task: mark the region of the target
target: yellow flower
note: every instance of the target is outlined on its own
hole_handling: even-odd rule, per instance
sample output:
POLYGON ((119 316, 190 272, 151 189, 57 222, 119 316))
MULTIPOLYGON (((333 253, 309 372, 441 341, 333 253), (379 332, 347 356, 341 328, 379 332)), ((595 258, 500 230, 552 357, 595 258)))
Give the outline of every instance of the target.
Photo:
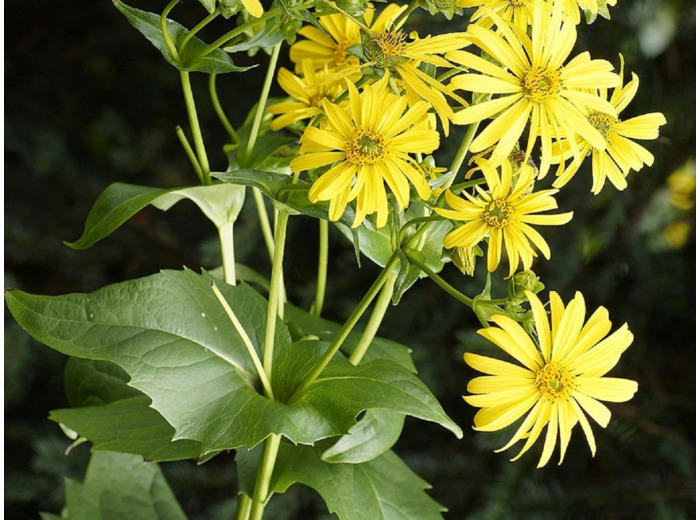
POLYGON ((604 60, 592 60, 586 51, 564 64, 574 45, 576 38, 576 28, 570 21, 562 21, 562 12, 556 9, 551 15, 542 0, 534 0, 532 38, 521 31, 515 30, 495 14, 491 15, 497 30, 491 31, 474 23, 468 27, 467 34, 473 43, 503 65, 505 69, 477 55, 461 51, 448 52, 445 57, 475 71, 454 77, 451 82, 453 88, 499 96, 454 113, 453 122, 457 124, 470 124, 495 116, 494 120, 479 133, 470 146, 471 152, 479 152, 497 143, 491 158, 492 163, 499 163, 511 153, 529 121, 530 126, 525 155, 530 156, 536 139, 540 137, 542 148, 540 174, 545 175, 551 163, 552 147, 551 142, 566 137, 573 146, 575 134, 580 134, 596 148, 605 148, 605 140, 580 110, 586 107, 615 116, 615 110, 607 101, 583 89, 614 87, 620 78, 612 72, 612 65, 604 60))
POLYGON ((533 4, 532 0, 457 0, 456 5, 460 7, 464 7, 468 8, 479 7, 472 16, 471 21, 489 28, 492 24, 489 14, 494 13, 521 30, 526 31, 528 26, 532 24, 532 14, 533 4))
MULTIPOLYGON (((348 47, 361 44, 361 35, 362 25, 356 20, 349 16, 342 13, 321 16, 318 21, 327 34, 313 26, 305 26, 301 28, 298 34, 304 38, 293 44, 290 49, 290 59, 296 66, 297 73, 301 71, 301 63, 306 59, 311 59, 315 70, 322 69, 326 66, 332 71, 347 68, 357 69, 359 65, 359 59, 346 51, 348 47)), ((383 26, 385 20, 401 9, 398 5, 391 4, 382 13, 373 24, 372 20, 375 12, 371 5, 366 11, 364 17, 365 22, 373 28, 383 26)))
MULTIPOLYGON (((589 121, 604 139, 606 147, 597 149, 581 137, 576 137, 575 146, 578 151, 572 163, 564 170, 552 185, 557 188, 564 186, 578 170, 584 157, 592 151, 593 194, 599 194, 607 178, 620 191, 627 187, 626 177, 631 169, 638 171, 645 165, 652 165, 654 158, 650 152, 630 139, 652 140, 658 138, 660 126, 667 122, 662 113, 649 113, 623 121, 619 121, 619 115, 629 104, 636 94, 639 83, 638 77, 633 73, 631 81, 623 87, 624 62, 620 55, 621 62, 620 75, 620 84, 613 90, 610 101, 616 111, 614 115, 600 112, 594 109, 586 109, 584 113, 589 121)), ((571 156, 571 146, 561 144, 563 149, 554 148, 554 163, 571 156)), ((602 92, 601 97, 606 99, 606 93, 602 92)))
POLYGON ((413 104, 406 112, 407 102, 406 96, 397 96, 387 89, 387 76, 369 87, 360 94, 355 86, 348 80, 349 96, 349 112, 323 99, 322 106, 327 119, 325 128, 307 127, 301 138, 300 155, 291 161, 290 168, 295 172, 314 169, 330 165, 334 165, 314 182, 309 192, 311 202, 330 201, 329 218, 334 221, 341 217, 348 203, 357 199, 356 214, 352 227, 357 227, 367 215, 377 213, 377 228, 384 227, 388 217, 388 203, 385 183, 394 195, 400 208, 406 208, 410 200, 410 184, 414 186, 421 199, 427 200, 432 192, 420 166, 409 153, 430 153, 439 146, 439 134, 429 126, 426 116, 429 106, 426 102, 413 104))
POLYGON ((439 55, 465 47, 469 44, 464 33, 449 33, 421 38, 414 32, 408 35, 401 29, 405 18, 395 25, 395 21, 407 6, 396 9, 396 4, 390 4, 382 13, 382 24, 378 20, 366 32, 370 35, 363 44, 363 50, 368 65, 389 71, 397 77, 409 97, 410 104, 424 99, 432 106, 440 119, 446 136, 449 132, 449 122, 453 115, 453 111, 444 96, 449 95, 466 107, 466 102, 452 93, 450 89, 431 76, 419 69, 421 64, 453 68, 451 63, 439 55), (388 16, 384 15, 387 11, 391 11, 388 16))
POLYGON ((686 211, 691 209, 695 206, 696 194, 695 160, 693 159, 688 161, 681 167, 675 171, 667 178, 666 182, 668 189, 668 199, 670 204, 682 211, 686 211))
POLYGON ((477 163, 482 170, 488 186, 488 192, 476 186, 477 197, 464 192, 466 200, 447 191, 446 200, 451 210, 439 208, 434 209, 438 214, 447 218, 467 222, 446 235, 443 242, 444 247, 448 249, 455 247, 473 248, 488 235, 487 269, 491 272, 495 271, 499 264, 504 243, 510 266, 509 277, 513 275, 521 261, 524 269, 530 269, 536 253, 532 245, 541 251, 545 258, 550 259, 550 250, 545 240, 531 225, 562 225, 571 220, 573 213, 542 215, 538 213, 558 208, 553 195, 559 190, 551 189, 532 193, 534 169, 530 168, 522 168, 515 185, 511 186, 513 178, 511 161, 506 160, 501 166, 501 175, 483 159, 478 159, 477 163))
POLYGON ((547 425, 547 431, 538 467, 544 466, 552 456, 558 436, 560 440, 560 465, 563 460, 573 427, 580 422, 593 455, 596 449, 595 439, 586 413, 603 428, 607 426, 612 413, 599 401, 624 402, 632 398, 638 387, 635 381, 604 376, 615 366, 621 355, 631 344, 633 337, 626 324, 610 335, 611 325, 606 308, 599 307, 586 323, 585 302, 580 292, 565 308, 559 294, 550 292, 551 324, 543 305, 531 291, 525 291, 533 312, 536 332, 534 340, 514 319, 501 315, 495 315, 491 318, 497 326, 482 329, 477 332, 518 361, 519 365, 467 352, 463 359, 473 368, 488 375, 475 378, 467 385, 467 391, 474 395, 464 396, 465 402, 480 408, 475 417, 475 429, 481 431, 496 431, 507 427, 528 413, 509 442, 498 451, 504 451, 522 439, 527 439, 514 461, 532 446, 547 425))
POLYGON ((271 130, 278 130, 295 122, 321 114, 320 104, 323 99, 328 99, 332 101, 344 91, 344 87, 340 83, 328 80, 328 68, 318 72, 314 71, 311 59, 306 59, 301 64, 303 79, 284 68, 280 68, 278 75, 278 81, 280 85, 294 100, 277 103, 268 107, 267 112, 279 116, 270 123, 271 130))

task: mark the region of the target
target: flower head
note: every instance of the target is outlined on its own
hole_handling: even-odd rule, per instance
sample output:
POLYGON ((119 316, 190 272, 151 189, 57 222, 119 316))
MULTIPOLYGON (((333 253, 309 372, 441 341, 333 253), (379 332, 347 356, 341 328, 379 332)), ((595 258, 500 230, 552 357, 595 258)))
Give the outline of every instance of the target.
POLYGON ((298 77, 285 68, 280 68, 278 75, 278 81, 280 85, 294 100, 277 103, 268 107, 267 112, 278 116, 270 124, 271 130, 278 130, 295 122, 313 117, 322 113, 320 108, 323 98, 332 101, 344 91, 344 86, 337 82, 330 80, 327 67, 319 71, 314 71, 311 59, 307 59, 302 62, 302 77, 298 77))
POLYGON ((550 258, 550 251, 545 239, 530 225, 559 225, 567 223, 572 217, 572 212, 560 214, 542 215, 538 213, 558 208, 553 195, 559 191, 555 189, 532 192, 534 169, 523 167, 513 187, 513 170, 511 162, 507 160, 501 165, 501 175, 482 158, 476 162, 481 168, 488 186, 488 192, 476 186, 476 196, 464 192, 465 199, 446 191, 446 200, 451 209, 436 208, 437 213, 447 218, 467 222, 446 235, 443 242, 444 248, 460 247, 471 248, 488 236, 487 268, 491 272, 495 271, 499 264, 504 243, 510 266, 509 277, 513 275, 521 262, 525 270, 530 268, 536 253, 531 244, 538 248, 546 258, 550 258))
POLYGON ((466 389, 472 394, 464 397, 466 402, 480 408, 475 417, 475 429, 482 431, 495 431, 505 428, 527 414, 510 441, 498 451, 506 450, 522 439, 527 439, 520 452, 513 460, 517 459, 533 445, 547 425, 547 432, 538 467, 544 466, 552 456, 558 436, 560 440, 560 465, 563 460, 574 426, 580 422, 593 455, 597 449, 589 421, 584 412, 602 427, 607 427, 611 413, 600 401, 621 402, 630 400, 638 387, 635 381, 604 376, 615 366, 621 355, 631 344, 633 337, 626 324, 610 335, 611 325, 606 308, 599 307, 589 319, 585 322, 585 301, 579 292, 566 307, 557 293, 550 292, 551 322, 541 301, 529 290, 526 294, 532 308, 536 332, 534 340, 517 322, 507 316, 495 315, 491 318, 497 325, 477 331, 516 360, 518 364, 469 353, 464 355, 465 362, 475 369, 486 374, 471 380, 466 389))
POLYGON ((490 13, 494 13, 521 30, 526 31, 528 27, 532 22, 532 0, 457 0, 457 6, 470 8, 474 7, 478 8, 471 17, 471 21, 487 27, 492 26, 492 21, 490 17, 490 13))
POLYGON ((619 83, 619 77, 612 72, 612 65, 604 60, 592 60, 586 51, 564 64, 576 41, 576 29, 573 23, 562 19, 562 11, 555 8, 551 14, 543 0, 534 0, 532 37, 508 24, 495 13, 490 14, 496 30, 489 30, 474 23, 468 27, 467 35, 473 43, 502 66, 474 54, 462 51, 447 53, 445 57, 475 71, 455 76, 451 82, 452 88, 494 95, 493 99, 473 105, 455 114, 452 121, 457 124, 471 124, 488 118, 495 117, 475 138, 470 148, 471 152, 479 152, 496 144, 490 161, 497 163, 506 158, 516 145, 528 122, 530 126, 525 154, 530 155, 537 137, 541 140, 542 152, 540 174, 545 175, 551 163, 552 142, 580 135, 596 148, 605 148, 605 140, 580 110, 585 107, 615 116, 614 108, 605 100, 585 90, 589 89, 613 87, 619 83))
MULTIPOLYGON (((553 161, 558 162, 572 155, 571 149, 576 148, 579 153, 573 154, 575 158, 556 180, 552 186, 559 188, 563 186, 569 181, 579 168, 583 159, 588 153, 592 151, 593 193, 598 194, 601 190, 607 177, 619 191, 627 187, 626 177, 631 169, 638 171, 645 165, 653 164, 654 157, 650 152, 630 139, 652 140, 658 138, 660 126, 667 122, 662 113, 648 113, 622 122, 618 116, 629 104, 637 92, 639 81, 636 75, 632 73, 632 80, 623 87, 624 62, 621 55, 620 82, 611 93, 610 102, 615 110, 615 115, 604 113, 594 109, 586 109, 584 113, 591 124, 605 140, 605 148, 596 148, 580 136, 576 137, 575 148, 563 143, 555 145, 553 161)), ((602 97, 607 98, 604 91, 602 97)))
POLYGON ((401 209, 406 208, 410 200, 410 188, 412 184, 423 201, 430 197, 431 189, 420 166, 409 153, 430 153, 439 146, 439 134, 430 126, 426 115, 430 105, 424 102, 414 104, 407 110, 406 96, 397 96, 388 90, 386 77, 360 92, 349 80, 349 111, 324 99, 322 104, 327 120, 324 128, 308 127, 301 138, 301 155, 291 161, 291 169, 296 172, 332 165, 310 188, 309 197, 312 202, 330 201, 329 220, 339 220, 349 202, 357 199, 356 214, 353 227, 359 226, 366 216, 377 212, 377 227, 384 227, 388 217, 388 197, 385 186, 389 187, 401 209))

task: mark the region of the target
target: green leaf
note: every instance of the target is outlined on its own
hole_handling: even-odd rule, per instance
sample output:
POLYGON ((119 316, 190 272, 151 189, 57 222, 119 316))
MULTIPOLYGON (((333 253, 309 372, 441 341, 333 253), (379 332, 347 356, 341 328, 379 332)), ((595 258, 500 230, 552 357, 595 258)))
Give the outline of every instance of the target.
POLYGON ((402 433, 405 415, 386 409, 369 409, 364 415, 350 430, 348 434, 344 435, 332 446, 325 451, 321 457, 324 461, 334 463, 363 463, 371 460, 388 451, 396 442, 402 433))
POLYGON ((80 520, 120 520, 127 519, 150 520, 186 520, 186 516, 177 502, 158 466, 153 463, 145 463, 140 456, 107 452, 93 453, 83 484, 66 478, 65 485, 67 516, 61 518, 80 520))
POLYGON ((329 512, 337 514, 340 520, 439 520, 446 509, 436 502, 424 491, 431 487, 413 472, 395 453, 389 451, 370 461, 360 464, 328 464, 321 459, 322 447, 293 446, 284 442, 280 448, 271 483, 271 492, 284 493, 293 483, 300 483, 315 489, 326 503, 329 512))
MULTIPOLYGON (((219 74, 247 70, 253 67, 239 67, 235 65, 229 55, 221 49, 217 49, 203 56, 207 47, 205 43, 195 37, 191 38, 184 49, 180 51, 179 59, 173 56, 164 38, 161 28, 160 15, 140 10, 129 6, 118 0, 112 0, 116 7, 127 19, 130 24, 140 32, 161 52, 168 63, 183 71, 195 71, 219 74)), ((167 29, 176 48, 180 49, 180 45, 189 31, 177 22, 167 19, 167 29)))
MULTIPOLYGON (((176 429, 173 440, 188 439, 202 442, 202 454, 245 446, 253 447, 272 433, 284 435, 293 442, 311 444, 323 438, 345 434, 355 423, 355 418, 361 411, 373 408, 386 408, 440 424, 461 437, 460 428, 447 417, 434 396, 414 374, 392 361, 378 359, 354 366, 340 356, 331 362, 322 375, 290 404, 284 402, 318 363, 328 346, 326 342, 311 340, 294 343, 280 321, 276 328, 272 379, 276 402, 260 395, 258 378, 244 343, 209 287, 212 278, 186 270, 182 272, 167 271, 145 278, 105 287, 93 293, 49 297, 11 291, 5 294, 8 307, 19 324, 38 340, 65 354, 116 363, 131 376, 129 385, 140 390, 151 398, 153 407, 176 429)), ((244 284, 234 287, 223 284, 220 288, 256 349, 263 343, 267 304, 263 297, 244 284)))
POLYGON ((113 402, 105 405, 55 410, 50 412, 49 419, 66 426, 93 443, 92 449, 98 451, 110 451, 140 455, 145 460, 156 462, 199 458, 203 448, 199 442, 183 439, 172 441, 175 430, 157 411, 150 407, 151 401, 148 397, 143 395, 113 402))
POLYGON ((199 1, 205 8, 209 13, 213 13, 213 12, 216 7, 216 0, 199 0, 199 1))
POLYGON ((113 183, 106 188, 98 198, 88 214, 82 236, 78 240, 64 243, 69 247, 80 250, 88 248, 117 229, 139 211, 151 204, 165 211, 180 200, 187 198, 196 203, 207 217, 218 227, 227 222, 234 222, 242 206, 245 193, 242 188, 225 184, 219 184, 212 186, 200 186, 185 188, 164 189, 119 183, 113 183))
POLYGON ((129 376, 123 370, 113 363, 83 359, 71 357, 67 361, 64 374, 64 385, 68 402, 72 407, 99 406, 121 400, 144 395, 136 389, 128 386, 129 376))

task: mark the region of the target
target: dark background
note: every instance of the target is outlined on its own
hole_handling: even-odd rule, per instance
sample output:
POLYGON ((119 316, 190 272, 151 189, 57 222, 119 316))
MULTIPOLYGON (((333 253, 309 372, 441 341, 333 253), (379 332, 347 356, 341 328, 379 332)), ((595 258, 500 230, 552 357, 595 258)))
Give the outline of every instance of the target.
MULTIPOLYGON (((445 518, 494 519, 682 519, 695 517, 695 209, 673 207, 668 175, 680 169, 695 177, 695 2, 683 0, 627 0, 611 10, 613 19, 579 26, 578 48, 619 66, 618 52, 625 55, 626 70, 640 75, 640 91, 622 118, 660 110, 668 120, 657 141, 646 143, 656 158, 654 166, 629 175, 630 187, 620 194, 608 183, 600 195, 592 198, 590 174, 584 169, 561 191, 560 206, 576 213, 568 227, 545 231, 554 257, 534 266, 548 290, 557 290, 567 302, 580 289, 591 313, 599 304, 609 308, 614 328, 627 321, 636 339, 612 375, 638 380, 641 388, 631 402, 611 406, 613 418, 607 430, 594 427, 599 451, 592 459, 580 428, 575 431, 564 465, 535 470, 541 442, 515 464, 507 460, 517 452, 492 453, 508 439, 507 433, 481 434, 470 429, 475 411, 461 400, 468 379, 476 375, 461 360, 463 352, 487 350, 473 315, 427 280, 419 281, 389 313, 379 333, 413 347, 419 374, 466 433, 460 442, 435 425, 409 420, 396 449, 416 472, 433 485, 430 495, 450 509, 445 518), (669 231, 686 228, 687 238, 668 242, 669 231)), ((196 180, 173 130, 187 121, 177 74, 107 0, 29 0, 5 5, 5 286, 46 294, 92 291, 106 284, 151 274, 163 268, 213 268, 219 263, 216 231, 190 202, 182 202, 165 214, 151 208, 140 213, 119 230, 87 251, 75 252, 61 243, 78 237, 92 203, 106 186, 117 181, 163 187, 195 184, 196 180)), ((63 476, 81 480, 90 450, 85 444, 64 455, 70 442, 47 417, 49 410, 66 406, 62 384, 64 357, 28 338, 5 312, 5 512, 8 519, 38 518, 38 511, 59 512, 63 504, 63 476)), ((203 466, 182 462, 161 465, 175 493, 190 519, 231 518, 236 481, 232 456, 219 456, 203 466)), ((377 269, 366 259, 358 271, 350 245, 335 231, 331 241, 331 275, 325 316, 343 321, 376 275, 377 269)), ((308 307, 314 291, 315 222, 298 216, 290 225, 285 272, 292 302, 308 307)), ((266 63, 257 72, 219 77, 220 98, 234 125, 240 125, 246 115, 235 111, 254 104, 266 63)), ((237 259, 266 275, 270 270, 249 196, 236 230, 237 259)), ((213 171, 226 169, 225 134, 209 106, 204 75, 194 75, 193 80, 213 171)), ((311 519, 325 516, 314 492, 297 486, 270 504, 268 518, 311 519)), ((477 294, 484 280, 464 278, 450 265, 443 275, 467 294, 477 294)), ((172 16, 191 27, 204 11, 192 0, 180 5, 172 16)), ((445 167, 463 134, 456 128, 437 159, 445 167)), ((447 21, 425 17, 421 34, 445 32, 447 21)), ((159 12, 161 2, 132 2, 134 6, 159 12)), ((450 30, 464 29, 465 18, 451 21, 450 30)), ((260 61, 245 56, 234 58, 238 65, 260 61)))

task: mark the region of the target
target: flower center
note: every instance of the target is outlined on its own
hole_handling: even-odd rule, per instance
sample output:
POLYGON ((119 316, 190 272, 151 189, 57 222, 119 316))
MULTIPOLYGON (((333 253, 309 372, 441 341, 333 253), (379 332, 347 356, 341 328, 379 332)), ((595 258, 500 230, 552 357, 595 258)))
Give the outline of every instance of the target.
POLYGON ((569 372, 562 368, 559 364, 549 362, 537 371, 535 378, 535 384, 542 395, 550 401, 563 400, 567 400, 570 396, 574 387, 574 379, 569 372))
POLYGON ((614 132, 614 127, 617 119, 607 114, 599 112, 593 112, 588 117, 589 122, 607 141, 614 132))
POLYGON ((371 61, 375 62, 379 67, 386 68, 392 68, 403 62, 408 61, 409 58, 402 56, 406 46, 405 40, 407 35, 399 29, 395 31, 386 31, 383 33, 374 33, 370 39, 364 43, 364 52, 366 57, 371 61))
POLYGON ((347 142, 345 150, 346 154, 346 159, 351 163, 357 165, 372 165, 382 161, 386 154, 386 144, 383 136, 363 129, 358 129, 353 137, 347 142))
POLYGON ((486 206, 482 215, 482 217, 488 226, 502 229, 508 227, 513 215, 513 209, 511 205, 504 200, 500 199, 496 199, 489 202, 486 206))
POLYGON ((539 103, 555 96, 559 93, 562 87, 562 82, 560 78, 560 72, 555 69, 540 66, 533 69, 526 74, 522 83, 525 95, 530 98, 533 102, 539 103))

